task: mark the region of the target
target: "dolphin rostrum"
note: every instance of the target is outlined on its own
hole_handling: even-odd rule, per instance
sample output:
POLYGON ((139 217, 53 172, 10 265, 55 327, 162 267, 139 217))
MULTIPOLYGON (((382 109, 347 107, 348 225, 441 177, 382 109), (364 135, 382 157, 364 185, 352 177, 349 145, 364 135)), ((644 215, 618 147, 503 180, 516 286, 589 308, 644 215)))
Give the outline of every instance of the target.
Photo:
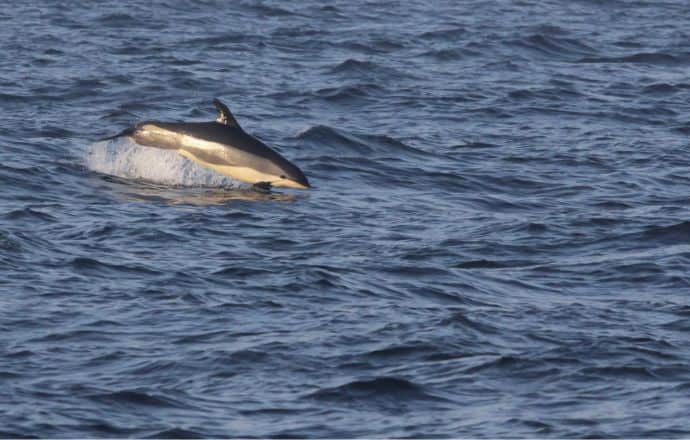
POLYGON ((123 136, 131 137, 135 142, 141 145, 174 150, 184 157, 232 178, 263 187, 281 187, 305 189, 310 187, 307 178, 299 168, 259 140, 244 131, 237 122, 227 106, 215 98, 213 102, 220 113, 214 122, 178 123, 147 121, 139 123, 114 136, 102 140, 108 140, 123 136))

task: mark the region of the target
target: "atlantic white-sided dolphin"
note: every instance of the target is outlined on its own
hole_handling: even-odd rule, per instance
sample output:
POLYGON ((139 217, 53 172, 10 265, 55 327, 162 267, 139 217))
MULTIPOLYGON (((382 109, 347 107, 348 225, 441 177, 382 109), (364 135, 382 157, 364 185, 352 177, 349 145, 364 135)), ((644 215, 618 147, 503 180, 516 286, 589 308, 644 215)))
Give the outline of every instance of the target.
POLYGON ((281 187, 305 189, 310 187, 307 178, 299 168, 259 140, 248 134, 242 129, 226 106, 217 99, 212 100, 219 112, 216 121, 210 122, 171 123, 167 122, 147 121, 139 123, 114 136, 104 139, 108 140, 123 136, 131 137, 136 143, 146 146, 174 150, 182 156, 220 173, 241 181, 265 187, 281 187))

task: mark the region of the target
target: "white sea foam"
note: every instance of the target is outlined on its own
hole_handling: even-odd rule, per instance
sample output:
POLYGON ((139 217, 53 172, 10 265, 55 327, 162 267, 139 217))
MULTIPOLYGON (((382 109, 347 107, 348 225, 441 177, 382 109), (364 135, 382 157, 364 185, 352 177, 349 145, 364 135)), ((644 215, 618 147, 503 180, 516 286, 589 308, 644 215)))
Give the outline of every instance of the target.
POLYGON ((170 185, 217 187, 226 186, 239 186, 239 182, 208 169, 188 160, 171 150, 167 150, 141 146, 128 139, 119 139, 112 141, 102 141, 87 146, 85 153, 85 164, 87 168, 102 173, 128 179, 140 179, 170 185))

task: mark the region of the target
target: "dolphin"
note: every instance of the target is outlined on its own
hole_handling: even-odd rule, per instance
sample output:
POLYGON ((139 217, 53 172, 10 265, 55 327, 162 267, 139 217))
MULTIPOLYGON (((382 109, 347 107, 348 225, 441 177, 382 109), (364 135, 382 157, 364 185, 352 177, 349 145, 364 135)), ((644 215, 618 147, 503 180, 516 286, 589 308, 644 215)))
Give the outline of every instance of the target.
POLYGON ((216 98, 212 100, 219 113, 217 119, 211 122, 183 122, 177 123, 169 122, 147 121, 141 122, 115 135, 101 140, 109 140, 124 136, 132 138, 137 144, 164 149, 173 150, 184 157, 237 180, 253 184, 259 188, 281 187, 301 189, 310 188, 307 178, 299 168, 259 140, 244 131, 225 104, 216 98))

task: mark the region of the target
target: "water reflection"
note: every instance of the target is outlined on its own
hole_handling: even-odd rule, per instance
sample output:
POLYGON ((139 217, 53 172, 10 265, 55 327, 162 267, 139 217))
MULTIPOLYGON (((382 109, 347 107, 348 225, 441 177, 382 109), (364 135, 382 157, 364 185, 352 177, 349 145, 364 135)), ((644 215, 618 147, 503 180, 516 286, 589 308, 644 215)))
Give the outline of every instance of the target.
POLYGON ((306 194, 298 195, 286 192, 270 191, 259 190, 252 187, 234 186, 208 187, 201 186, 197 187, 169 186, 138 180, 129 180, 111 176, 101 176, 101 182, 105 183, 110 191, 119 199, 124 202, 129 202, 133 201, 191 205, 223 205, 239 201, 262 202, 294 202, 300 197, 306 197, 306 194))

